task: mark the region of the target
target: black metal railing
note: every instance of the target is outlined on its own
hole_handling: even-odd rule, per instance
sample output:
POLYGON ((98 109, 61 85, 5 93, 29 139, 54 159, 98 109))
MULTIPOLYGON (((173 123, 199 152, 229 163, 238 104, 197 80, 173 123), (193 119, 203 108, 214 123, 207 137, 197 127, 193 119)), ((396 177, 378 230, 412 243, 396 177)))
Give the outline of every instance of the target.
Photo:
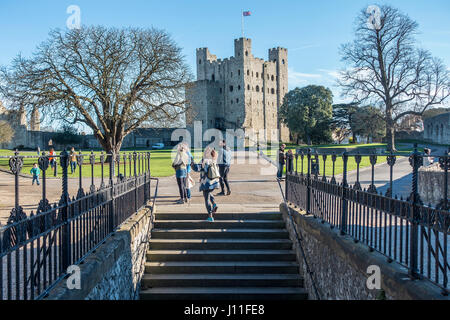
POLYGON ((47 155, 43 153, 40 157, 22 155, 16 151, 14 156, 0 158, 9 162, 9 167, 14 176, 14 185, 15 203, 5 226, 0 227, 0 300, 39 299, 45 297, 52 288, 67 275, 67 267, 79 264, 113 234, 119 225, 148 204, 151 199, 151 184, 152 178, 150 172, 150 153, 94 154, 69 154, 66 150, 57 155, 47 155), (37 162, 42 174, 41 186, 42 198, 33 211, 26 213, 20 203, 22 187, 20 181, 22 168, 32 162, 37 162), (48 200, 48 183, 61 183, 61 196, 58 202, 52 203, 48 200), (69 179, 69 166, 76 166, 78 171, 78 178, 69 179), (57 177, 58 165, 61 175, 61 179, 48 179, 48 171, 57 177), (73 197, 69 192, 69 182, 76 184, 72 189, 73 197), (90 173, 87 177, 83 177, 85 167, 89 168, 90 173), (84 187, 82 183, 89 179, 90 175, 90 186, 84 187), (109 169, 108 181, 106 181, 105 169, 109 169))
POLYGON ((425 278, 442 288, 443 294, 448 295, 448 279, 450 275, 449 262, 449 237, 450 219, 448 189, 448 171, 450 167, 450 151, 438 156, 444 185, 441 202, 435 207, 424 205, 420 198, 418 190, 418 174, 425 157, 436 157, 422 154, 416 149, 409 157, 399 153, 382 154, 350 152, 336 153, 327 153, 309 149, 298 149, 295 158, 295 167, 292 172, 287 172, 286 185, 286 197, 288 202, 310 214, 340 231, 341 235, 351 236, 355 242, 365 243, 371 251, 375 250, 386 256, 389 262, 395 261, 406 267, 411 278, 425 278), (410 166, 411 179, 408 183, 410 190, 409 196, 405 199, 396 195, 393 173, 398 162, 410 166), (382 193, 377 188, 376 174, 382 170, 389 170, 389 179, 386 192, 382 193), (321 157, 323 169, 331 155, 332 176, 327 176, 324 171, 321 177, 319 170, 312 171, 313 164, 317 166, 321 157), (357 165, 353 186, 348 182, 348 159, 353 157, 357 165), (370 162, 370 170, 365 181, 361 180, 360 164, 364 157, 368 157, 370 162), (343 173, 339 176, 335 175, 336 161, 342 157, 343 173), (386 157, 386 167, 377 167, 377 161, 380 156, 386 157))

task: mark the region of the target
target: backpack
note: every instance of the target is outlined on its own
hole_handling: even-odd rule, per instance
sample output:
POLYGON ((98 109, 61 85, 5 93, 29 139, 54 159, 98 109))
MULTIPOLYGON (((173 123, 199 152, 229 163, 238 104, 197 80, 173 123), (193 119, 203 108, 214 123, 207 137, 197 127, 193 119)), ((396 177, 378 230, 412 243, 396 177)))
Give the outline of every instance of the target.
POLYGON ((212 180, 220 178, 220 174, 218 166, 216 163, 212 163, 208 168, 208 171, 207 176, 209 180, 212 180))

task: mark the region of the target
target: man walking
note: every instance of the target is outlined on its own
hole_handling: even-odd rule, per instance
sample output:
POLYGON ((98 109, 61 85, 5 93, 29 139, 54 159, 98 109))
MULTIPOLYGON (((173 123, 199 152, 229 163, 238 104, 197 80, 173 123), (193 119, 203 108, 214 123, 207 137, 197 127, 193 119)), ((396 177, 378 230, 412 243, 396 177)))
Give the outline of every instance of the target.
POLYGON ((231 195, 231 191, 228 180, 228 175, 230 171, 231 163, 231 150, 227 147, 226 142, 227 141, 223 140, 220 145, 219 157, 219 161, 220 183, 221 189, 222 191, 217 195, 220 196, 225 196, 225 185, 227 189, 227 196, 231 195))
POLYGON ((278 154, 278 168, 277 177, 280 179, 282 179, 284 167, 286 160, 285 150, 286 146, 285 144, 282 144, 280 147, 278 154))

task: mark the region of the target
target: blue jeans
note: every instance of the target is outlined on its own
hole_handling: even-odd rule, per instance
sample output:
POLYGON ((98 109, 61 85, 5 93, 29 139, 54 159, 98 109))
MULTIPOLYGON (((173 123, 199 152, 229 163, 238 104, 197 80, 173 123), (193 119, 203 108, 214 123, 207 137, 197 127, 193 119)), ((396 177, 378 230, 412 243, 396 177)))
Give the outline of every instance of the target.
POLYGON ((205 201, 205 205, 208 212, 208 214, 212 214, 212 209, 215 202, 215 199, 212 192, 214 190, 204 190, 203 193, 205 201))
POLYGON ((77 167, 77 162, 72 161, 70 164, 71 170, 72 175, 75 171, 77 167))
POLYGON ((187 197, 187 199, 191 199, 191 190, 190 189, 186 189, 187 197))
POLYGON ((35 181, 36 181, 38 186, 40 185, 40 183, 39 176, 33 176, 32 183, 33 186, 35 181))
POLYGON ((284 164, 279 163, 278 166, 278 168, 277 177, 281 179, 283 175, 284 164))

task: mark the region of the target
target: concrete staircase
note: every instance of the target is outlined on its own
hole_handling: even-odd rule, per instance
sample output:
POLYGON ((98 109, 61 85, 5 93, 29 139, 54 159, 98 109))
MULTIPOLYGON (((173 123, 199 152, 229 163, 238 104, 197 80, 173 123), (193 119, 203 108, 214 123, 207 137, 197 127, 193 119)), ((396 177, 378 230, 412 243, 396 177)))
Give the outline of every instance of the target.
POLYGON ((216 215, 216 223, 205 222, 206 214, 178 213, 158 213, 156 219, 148 251, 144 276, 142 280, 140 298, 146 300, 302 300, 308 298, 303 286, 303 281, 298 272, 298 266, 291 242, 280 213, 220 213, 216 215))

